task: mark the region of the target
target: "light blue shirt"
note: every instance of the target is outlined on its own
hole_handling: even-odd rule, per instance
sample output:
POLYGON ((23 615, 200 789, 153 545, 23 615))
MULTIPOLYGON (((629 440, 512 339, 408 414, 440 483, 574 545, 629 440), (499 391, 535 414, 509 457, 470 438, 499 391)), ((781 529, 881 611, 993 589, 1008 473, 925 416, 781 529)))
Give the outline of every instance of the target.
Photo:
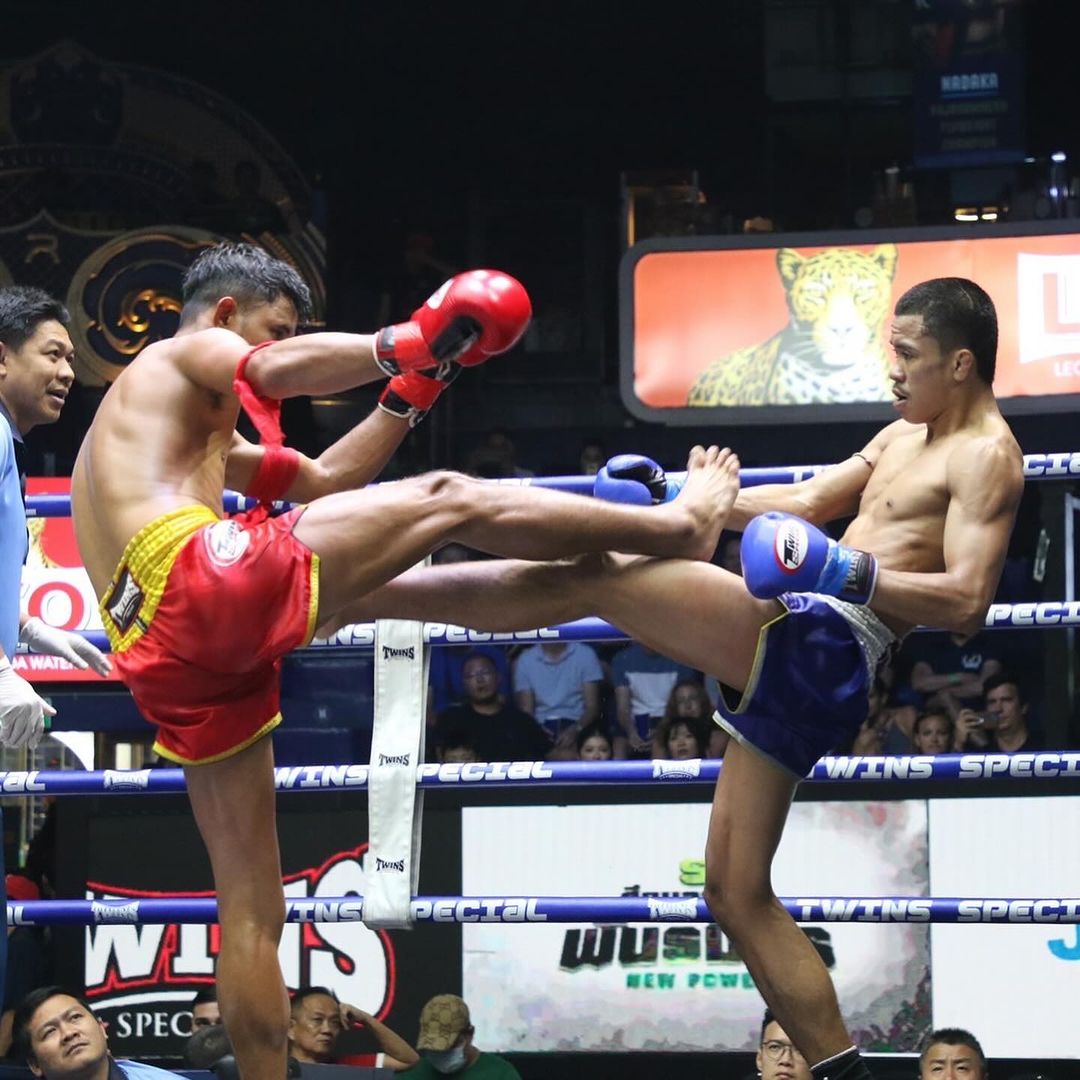
POLYGON ((581 720, 585 712, 584 683, 602 681, 604 677, 596 652, 588 645, 578 642, 570 642, 561 656, 553 658, 544 653, 542 645, 527 647, 518 658, 514 673, 514 691, 532 690, 535 695, 535 718, 542 723, 558 719, 581 720))
POLYGON ((7 411, 0 402, 0 646, 9 658, 13 657, 18 643, 19 631, 21 575, 28 551, 28 535, 18 469, 15 456, 14 440, 23 441, 7 411))
POLYGON ((164 1070, 154 1066, 127 1060, 117 1060, 115 1063, 128 1080, 154 1080, 154 1078, 171 1078, 175 1080, 180 1074, 164 1070))

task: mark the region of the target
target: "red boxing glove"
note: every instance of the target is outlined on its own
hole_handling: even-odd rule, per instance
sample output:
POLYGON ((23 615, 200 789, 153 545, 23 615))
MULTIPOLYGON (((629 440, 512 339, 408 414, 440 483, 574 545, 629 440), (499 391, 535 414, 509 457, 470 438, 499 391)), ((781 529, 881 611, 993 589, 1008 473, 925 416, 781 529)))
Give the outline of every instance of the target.
POLYGON ((380 330, 375 337, 375 361, 390 376, 435 368, 431 376, 446 382, 451 365, 472 366, 485 362, 489 357, 510 349, 522 336, 531 317, 531 304, 525 288, 514 278, 498 271, 472 270, 455 276, 445 283, 413 314, 411 322, 398 324, 380 330))
POLYGON ((408 420, 410 427, 416 426, 424 417, 441 393, 462 369, 455 364, 446 379, 430 377, 415 371, 410 371, 390 378, 379 399, 379 407, 392 415, 408 420))

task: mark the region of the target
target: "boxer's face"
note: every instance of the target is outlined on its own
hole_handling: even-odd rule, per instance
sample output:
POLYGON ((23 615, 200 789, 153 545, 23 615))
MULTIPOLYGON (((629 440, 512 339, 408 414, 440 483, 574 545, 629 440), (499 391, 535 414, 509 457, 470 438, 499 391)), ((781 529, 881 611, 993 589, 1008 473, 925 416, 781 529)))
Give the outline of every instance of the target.
POLYGON ((252 345, 257 345, 269 341, 279 341, 295 336, 298 324, 298 313, 292 301, 282 294, 271 302, 259 302, 240 305, 237 310, 237 325, 230 327, 252 345))
POLYGON ((889 373, 893 386, 894 406, 903 418, 913 423, 924 423, 933 419, 946 404, 946 394, 951 383, 948 374, 948 364, 937 340, 926 333, 922 316, 907 315, 894 318, 889 341, 895 355, 889 373))

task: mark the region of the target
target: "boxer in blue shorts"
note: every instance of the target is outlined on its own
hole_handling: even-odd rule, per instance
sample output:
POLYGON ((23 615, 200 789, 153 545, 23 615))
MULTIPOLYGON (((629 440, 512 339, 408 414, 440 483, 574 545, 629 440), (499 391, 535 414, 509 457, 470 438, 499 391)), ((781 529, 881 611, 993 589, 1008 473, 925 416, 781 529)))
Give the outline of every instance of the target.
MULTIPOLYGON (((851 458, 800 484, 757 486, 739 491, 727 511, 727 528, 742 530, 742 577, 712 564, 607 554, 558 563, 478 562, 409 571, 344 613, 353 621, 385 615, 459 622, 482 631, 513 631, 599 614, 651 648, 713 676, 742 695, 721 717, 732 738, 716 789, 707 840, 705 898, 749 969, 761 993, 818 1078, 853 1080, 870 1076, 846 1029, 827 970, 811 944, 778 901, 771 886, 771 865, 798 781, 820 755, 854 735, 867 712, 867 695, 875 668, 891 645, 920 623, 970 636, 981 627, 1001 573, 1023 484, 1022 454, 997 406, 992 389, 997 347, 997 320, 993 302, 979 286, 965 279, 944 277, 913 286, 896 304, 890 336, 895 409, 901 415, 851 458), (819 527, 841 518, 852 518, 838 543, 819 527)), ((600 472, 595 493, 618 501, 647 503, 672 494, 660 468, 646 459, 624 455, 600 472)))

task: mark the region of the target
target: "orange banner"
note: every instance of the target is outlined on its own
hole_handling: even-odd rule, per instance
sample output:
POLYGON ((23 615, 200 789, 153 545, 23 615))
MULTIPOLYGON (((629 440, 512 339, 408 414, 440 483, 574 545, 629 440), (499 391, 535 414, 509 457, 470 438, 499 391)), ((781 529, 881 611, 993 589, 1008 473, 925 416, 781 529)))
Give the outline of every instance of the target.
POLYGON ((1080 234, 1051 234, 823 246, 653 251, 640 256, 632 270, 634 396, 647 408, 820 404, 892 400, 887 375, 891 356, 887 344, 892 306, 909 287, 928 278, 958 276, 976 281, 991 295, 997 307, 1000 333, 995 390, 999 398, 1080 393, 1080 234))

